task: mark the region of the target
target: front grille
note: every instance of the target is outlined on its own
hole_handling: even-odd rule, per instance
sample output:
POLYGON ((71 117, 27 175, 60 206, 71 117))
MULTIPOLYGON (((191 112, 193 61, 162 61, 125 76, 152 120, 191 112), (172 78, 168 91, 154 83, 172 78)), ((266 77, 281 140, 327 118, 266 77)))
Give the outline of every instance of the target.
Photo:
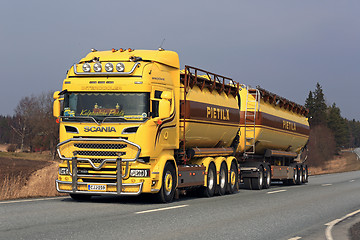
MULTIPOLYGON (((92 163, 96 164, 100 164, 105 160, 103 159, 90 159, 92 163)), ((88 161, 84 160, 78 160, 79 163, 90 163, 88 161)))
POLYGON ((125 144, 105 144, 87 143, 75 143, 74 146, 78 148, 93 149, 122 149, 127 147, 127 145, 125 144))
POLYGON ((116 157, 121 156, 126 154, 125 152, 121 152, 103 151, 77 151, 73 153, 82 156, 89 156, 106 157, 116 157))

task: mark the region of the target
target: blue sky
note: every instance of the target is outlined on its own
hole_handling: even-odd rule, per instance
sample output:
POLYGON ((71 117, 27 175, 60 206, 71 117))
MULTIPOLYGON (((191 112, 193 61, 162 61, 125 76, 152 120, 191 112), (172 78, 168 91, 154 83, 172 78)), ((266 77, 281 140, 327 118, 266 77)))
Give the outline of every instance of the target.
POLYGON ((254 87, 258 85, 272 92, 303 105, 310 91, 314 90, 317 82, 321 83, 328 104, 336 103, 340 107, 342 115, 346 118, 360 120, 360 113, 357 101, 357 95, 360 88, 360 1, 332 0, 308 0, 280 1, 276 0, 244 1, 139 1, 10 1, 4 0, 0 10, 0 82, 0 115, 12 114, 21 97, 40 94, 44 92, 59 90, 67 70, 89 52, 91 48, 106 50, 114 48, 157 49, 165 37, 163 48, 178 52, 182 68, 186 64, 230 77, 237 81, 254 87))

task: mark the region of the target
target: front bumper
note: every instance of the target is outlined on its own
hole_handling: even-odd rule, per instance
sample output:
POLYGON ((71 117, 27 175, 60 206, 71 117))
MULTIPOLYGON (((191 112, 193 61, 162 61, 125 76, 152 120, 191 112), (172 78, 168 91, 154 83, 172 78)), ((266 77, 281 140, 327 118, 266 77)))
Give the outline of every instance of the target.
MULTIPOLYGON (((58 192, 63 193, 85 194, 102 195, 139 195, 143 190, 144 182, 123 183, 124 179, 129 178, 129 162, 135 162, 139 157, 141 150, 140 146, 125 139, 120 138, 116 139, 86 138, 73 138, 58 144, 57 149, 59 158, 67 162, 67 167, 69 174, 60 176, 56 181, 56 188, 58 192), (76 143, 80 142, 82 145, 93 146, 97 145, 102 146, 107 144, 118 145, 123 144, 122 149, 124 145, 131 145, 132 147, 137 149, 135 158, 122 159, 120 155, 116 158, 110 158, 102 159, 101 163, 94 163, 93 158, 81 157, 82 158, 76 156, 76 143), (111 174, 85 174, 78 171, 78 166, 85 163, 89 163, 89 164, 93 170, 97 170, 101 171, 104 166, 108 163, 112 165, 113 169, 111 174), (74 157, 68 158, 61 154, 61 149, 65 149, 69 147, 74 150, 74 157), (91 185, 101 185, 106 190, 102 191, 95 191, 87 189, 91 185)), ((114 153, 114 151, 105 150, 111 153, 114 153)), ((93 151, 96 152, 105 152, 103 151, 93 151)))

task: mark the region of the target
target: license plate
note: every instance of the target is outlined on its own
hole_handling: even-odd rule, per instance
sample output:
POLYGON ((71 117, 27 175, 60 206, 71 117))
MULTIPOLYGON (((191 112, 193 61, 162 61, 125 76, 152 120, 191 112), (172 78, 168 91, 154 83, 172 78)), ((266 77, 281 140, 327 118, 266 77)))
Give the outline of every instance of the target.
POLYGON ((106 185, 93 184, 89 185, 91 184, 88 185, 88 190, 91 191, 106 191, 106 185))

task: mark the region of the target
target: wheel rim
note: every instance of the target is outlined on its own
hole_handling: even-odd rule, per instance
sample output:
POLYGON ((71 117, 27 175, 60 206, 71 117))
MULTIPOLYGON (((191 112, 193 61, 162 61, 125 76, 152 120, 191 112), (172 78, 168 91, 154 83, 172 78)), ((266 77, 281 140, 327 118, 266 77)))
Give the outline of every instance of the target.
POLYGON ((220 182, 220 186, 221 188, 225 188, 226 182, 226 173, 224 168, 222 168, 220 174, 220 179, 221 177, 220 182))
POLYGON ((303 173, 301 168, 300 170, 299 179, 300 184, 302 181, 303 173))
POLYGON ((270 172, 268 172, 267 175, 266 182, 268 186, 270 186, 271 180, 270 172))
POLYGON ((306 167, 305 172, 304 180, 307 181, 308 176, 308 172, 306 167))
POLYGON ((262 186, 263 182, 263 174, 262 170, 260 170, 259 175, 259 185, 262 186))
POLYGON ((298 177, 297 166, 296 169, 294 171, 294 179, 296 183, 298 177))
POLYGON ((230 178, 231 187, 232 185, 233 187, 236 183, 236 175, 235 171, 231 171, 230 178))
POLYGON ((171 173, 169 172, 167 172, 165 176, 165 183, 164 181, 165 189, 165 193, 166 195, 170 195, 171 191, 172 191, 173 183, 173 178, 171 173))
POLYGON ((208 177, 208 187, 209 189, 213 189, 214 185, 214 174, 212 170, 210 169, 209 168, 208 177))

